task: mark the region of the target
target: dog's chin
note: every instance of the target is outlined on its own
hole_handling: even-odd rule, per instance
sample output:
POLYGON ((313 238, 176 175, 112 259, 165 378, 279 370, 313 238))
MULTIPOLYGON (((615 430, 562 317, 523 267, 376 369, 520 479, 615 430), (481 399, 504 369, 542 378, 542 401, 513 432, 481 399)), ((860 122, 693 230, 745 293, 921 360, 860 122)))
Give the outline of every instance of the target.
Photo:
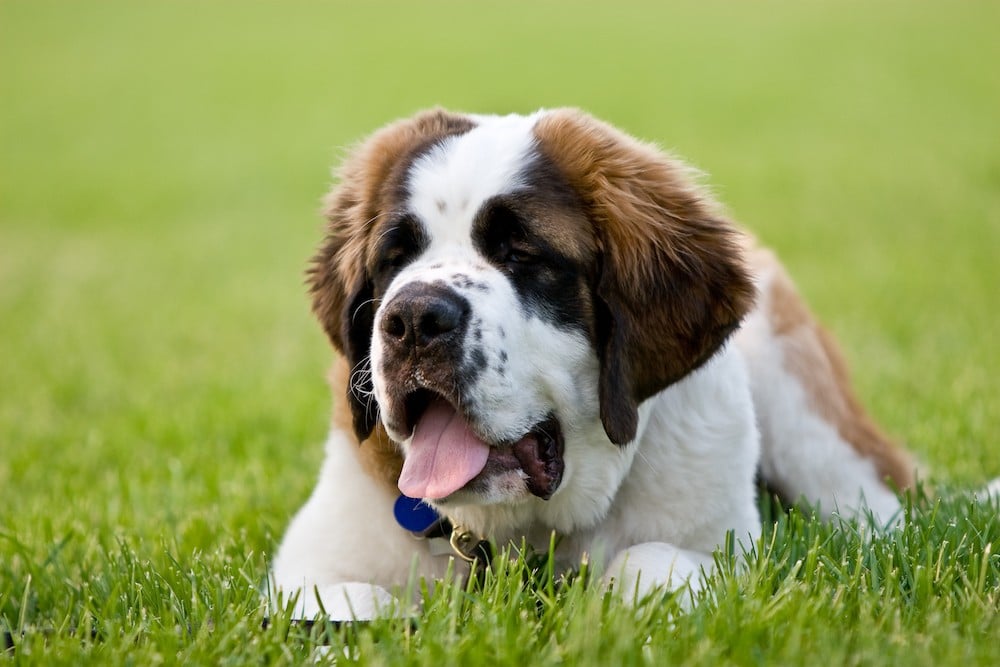
POLYGON ((508 471, 489 475, 481 475, 456 492, 446 497, 427 501, 438 509, 446 511, 464 507, 481 507, 503 505, 516 505, 535 497, 528 489, 524 473, 520 471, 508 471))

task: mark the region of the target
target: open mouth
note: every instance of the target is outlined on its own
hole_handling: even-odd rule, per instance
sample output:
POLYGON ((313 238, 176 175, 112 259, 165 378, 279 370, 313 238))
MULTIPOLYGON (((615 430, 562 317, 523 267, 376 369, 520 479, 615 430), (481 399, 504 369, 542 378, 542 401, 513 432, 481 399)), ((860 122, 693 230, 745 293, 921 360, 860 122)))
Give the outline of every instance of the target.
POLYGON ((486 443, 476 432, 465 416, 448 401, 433 392, 420 389, 405 398, 406 424, 412 435, 398 483, 400 490, 408 496, 429 499, 443 499, 462 489, 474 490, 493 477, 506 473, 516 473, 523 479, 527 490, 538 498, 549 499, 559 486, 564 469, 563 453, 564 447, 562 432, 558 420, 550 416, 535 425, 516 441, 486 443))

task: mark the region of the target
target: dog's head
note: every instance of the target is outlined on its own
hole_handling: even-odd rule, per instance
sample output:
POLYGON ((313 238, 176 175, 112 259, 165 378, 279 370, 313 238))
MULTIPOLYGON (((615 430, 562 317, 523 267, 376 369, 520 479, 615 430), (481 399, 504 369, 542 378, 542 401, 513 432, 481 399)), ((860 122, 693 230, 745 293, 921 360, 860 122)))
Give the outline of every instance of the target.
POLYGON ((315 313, 352 368, 347 395, 358 440, 365 440, 379 422, 401 448, 405 461, 398 486, 407 494, 450 506, 538 503, 587 487, 610 498, 628 466, 622 453, 637 434, 640 404, 700 366, 723 344, 752 303, 753 287, 742 263, 738 235, 678 161, 576 110, 555 110, 529 116, 481 117, 430 111, 375 132, 347 161, 327 204, 328 234, 310 270, 315 313))

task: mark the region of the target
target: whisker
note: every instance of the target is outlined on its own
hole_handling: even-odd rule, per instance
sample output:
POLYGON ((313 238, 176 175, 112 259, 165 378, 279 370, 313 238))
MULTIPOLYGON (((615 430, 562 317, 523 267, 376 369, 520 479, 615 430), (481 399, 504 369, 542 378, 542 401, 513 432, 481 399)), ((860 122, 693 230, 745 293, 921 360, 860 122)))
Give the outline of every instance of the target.
MULTIPOLYGON (((353 325, 357 316, 361 309, 370 304, 379 304, 381 299, 373 297, 364 301, 358 305, 352 314, 351 321, 353 325)), ((374 308, 377 309, 378 305, 374 308)))
POLYGON ((382 217, 386 217, 399 214, 397 210, 390 211, 386 211, 381 213, 377 213, 369 219, 363 223, 363 226, 368 226, 372 224, 377 220, 382 217))
POLYGON ((370 355, 367 355, 355 365, 351 372, 349 384, 352 394, 361 399, 367 399, 369 402, 374 396, 374 388, 367 389, 366 385, 370 384, 370 379, 372 375, 370 364, 370 355))

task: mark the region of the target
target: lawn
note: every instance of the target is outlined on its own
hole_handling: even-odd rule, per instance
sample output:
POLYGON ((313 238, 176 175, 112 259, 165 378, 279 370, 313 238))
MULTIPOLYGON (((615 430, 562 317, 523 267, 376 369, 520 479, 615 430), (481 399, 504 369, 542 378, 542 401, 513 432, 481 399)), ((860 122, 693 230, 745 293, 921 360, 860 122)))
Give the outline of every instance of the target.
POLYGON ((1000 519, 997 506, 973 502, 969 489, 1000 473, 1000 39, 1000 4, 974 1, 548 2, 99 2, 0 0, 0 629, 16 643, 15 661, 47 664, 300 663, 328 640, 335 655, 369 664, 1000 664, 1000 519), (320 232, 317 205, 343 148, 394 118, 433 104, 480 112, 529 111, 542 106, 576 105, 673 150, 703 169, 730 212, 782 255, 816 311, 842 340, 864 400, 883 424, 916 452, 936 492, 915 500, 913 518, 896 535, 868 538, 854 524, 819 524, 806 511, 776 512, 747 572, 730 572, 726 554, 705 598, 688 613, 670 595, 629 611, 584 585, 518 563, 477 589, 439 586, 418 621, 307 632, 279 614, 265 630, 257 590, 286 522, 311 489, 320 460, 330 398, 323 376, 332 354, 309 312, 302 273, 320 232))

